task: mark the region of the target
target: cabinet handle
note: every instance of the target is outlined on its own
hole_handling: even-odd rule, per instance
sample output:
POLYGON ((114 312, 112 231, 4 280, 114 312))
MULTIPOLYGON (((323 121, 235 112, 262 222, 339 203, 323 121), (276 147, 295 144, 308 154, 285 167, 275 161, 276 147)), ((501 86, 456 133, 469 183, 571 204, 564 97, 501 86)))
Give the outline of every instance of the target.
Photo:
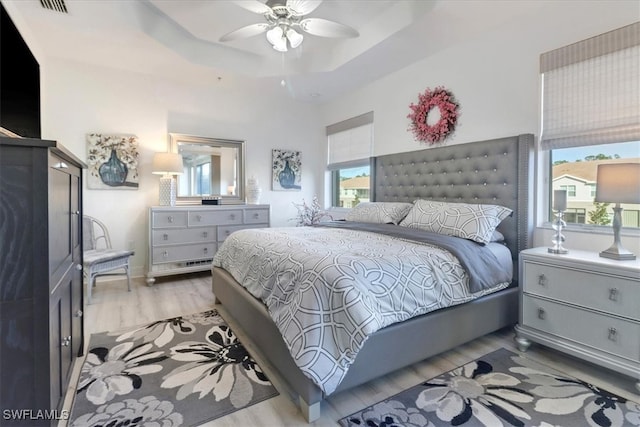
POLYGON ((61 341, 61 346, 66 347, 70 346, 71 342, 71 336, 69 336, 65 338, 61 341))
POLYGON ((206 246, 203 250, 206 255, 208 253, 208 249, 206 246))
POLYGON ((617 328, 611 327, 608 330, 608 339, 612 341, 617 342, 618 333, 616 329, 617 328))
POLYGON ((75 211, 71 213, 74 215, 80 215, 80 211, 75 211))
POLYGON ((173 216, 168 216, 167 220, 168 220, 169 223, 173 223, 174 219, 173 216))
POLYGON ((540 274, 538 277, 538 284, 541 286, 546 286, 548 282, 548 278, 543 274, 540 274))
POLYGON ((78 271, 82 271, 83 269, 83 268, 82 264, 76 264, 75 269, 78 271))
POLYGON ((226 230, 225 232, 225 236, 229 236, 231 234, 230 230, 226 230))
POLYGON ((544 309, 540 308, 538 308, 537 313, 539 319, 544 320, 546 317, 546 313, 544 309))
POLYGON ((200 222, 202 218, 202 217, 201 215, 197 215, 196 217, 197 221, 198 221, 200 222))
POLYGON ((254 219, 258 219, 259 217, 259 213, 254 213, 253 216, 254 219))
POLYGON ((168 234, 164 233, 166 234, 163 234, 163 240, 166 241, 168 240, 168 234))
POLYGON ((609 300, 614 301, 618 301, 619 290, 616 288, 610 288, 609 293, 609 300))
POLYGON ((206 231, 202 233, 203 238, 207 238, 208 236, 208 231, 207 233, 206 231))
POLYGON ((230 214, 230 216, 229 216, 231 220, 235 220, 236 215, 234 214, 230 214))
POLYGON ((168 257, 168 252, 166 251, 163 252, 163 257, 166 258, 168 257))
POLYGON ((80 318, 83 317, 83 311, 81 310, 77 310, 75 314, 75 318, 76 317, 80 318))

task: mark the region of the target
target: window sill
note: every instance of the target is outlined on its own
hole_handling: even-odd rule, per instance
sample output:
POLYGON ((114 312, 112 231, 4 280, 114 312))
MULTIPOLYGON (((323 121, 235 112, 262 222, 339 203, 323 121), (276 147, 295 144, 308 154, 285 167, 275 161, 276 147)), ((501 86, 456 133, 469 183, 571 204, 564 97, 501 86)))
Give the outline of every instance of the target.
MULTIPOLYGON (((608 226, 586 225, 568 224, 562 231, 581 233, 604 235, 613 235, 612 227, 608 226)), ((624 227, 621 230, 621 236, 640 237, 640 229, 624 227)), ((537 227, 543 229, 553 230, 551 222, 545 222, 537 227)))

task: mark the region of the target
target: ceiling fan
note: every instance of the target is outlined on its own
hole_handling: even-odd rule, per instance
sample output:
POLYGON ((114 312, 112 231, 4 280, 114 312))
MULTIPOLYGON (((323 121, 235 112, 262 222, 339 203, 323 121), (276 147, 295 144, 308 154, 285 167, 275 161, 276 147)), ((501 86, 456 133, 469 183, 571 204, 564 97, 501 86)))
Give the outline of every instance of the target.
POLYGON ((264 3, 258 0, 238 0, 234 2, 247 10, 264 16, 266 22, 253 24, 240 28, 222 36, 219 40, 223 42, 244 38, 252 37, 266 32, 266 37, 274 49, 281 52, 286 52, 288 47, 295 48, 301 44, 304 37, 298 30, 317 36, 326 37, 359 37, 358 31, 346 25, 320 18, 305 18, 305 16, 312 12, 321 4, 323 0, 268 0, 264 3))

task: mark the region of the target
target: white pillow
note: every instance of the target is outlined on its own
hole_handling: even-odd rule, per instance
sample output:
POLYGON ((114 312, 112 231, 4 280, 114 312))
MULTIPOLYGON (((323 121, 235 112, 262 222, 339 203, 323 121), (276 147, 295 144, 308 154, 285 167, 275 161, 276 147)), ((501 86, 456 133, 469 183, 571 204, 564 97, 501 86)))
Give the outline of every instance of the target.
POLYGON ((394 202, 362 202, 357 205, 348 212, 345 218, 348 221, 372 223, 380 224, 389 223, 398 224, 414 206, 410 203, 394 202))
POLYGON ((459 203, 453 203, 425 200, 416 200, 412 209, 399 225, 468 239, 485 244, 490 242, 495 229, 503 219, 510 215, 512 210, 503 206, 459 203))

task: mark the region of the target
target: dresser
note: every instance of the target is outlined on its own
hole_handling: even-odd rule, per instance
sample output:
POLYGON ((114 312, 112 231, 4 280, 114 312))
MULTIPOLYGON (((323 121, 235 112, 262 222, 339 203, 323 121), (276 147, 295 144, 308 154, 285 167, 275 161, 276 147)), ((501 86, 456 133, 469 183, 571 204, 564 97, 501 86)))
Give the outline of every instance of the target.
POLYGON ((640 392, 640 260, 628 261, 618 261, 600 257, 596 252, 570 250, 568 254, 559 255, 548 253, 547 248, 533 248, 520 252, 520 320, 516 328, 516 341, 521 351, 526 351, 530 345, 534 341, 632 377, 640 392))
POLYGON ((58 142, 34 139, 0 138, 0 382, 0 408, 22 411, 22 419, 2 419, 2 425, 49 425, 52 420, 27 418, 28 414, 49 410, 49 418, 64 418, 61 407, 67 388, 73 364, 83 351, 82 206, 82 169, 86 166, 58 142))
POLYGON ((155 277, 210 270, 212 260, 220 244, 234 231, 249 228, 264 228, 270 226, 270 205, 221 205, 164 207, 166 206, 153 207, 149 208, 149 241, 147 283, 151 286, 155 281, 155 277))

